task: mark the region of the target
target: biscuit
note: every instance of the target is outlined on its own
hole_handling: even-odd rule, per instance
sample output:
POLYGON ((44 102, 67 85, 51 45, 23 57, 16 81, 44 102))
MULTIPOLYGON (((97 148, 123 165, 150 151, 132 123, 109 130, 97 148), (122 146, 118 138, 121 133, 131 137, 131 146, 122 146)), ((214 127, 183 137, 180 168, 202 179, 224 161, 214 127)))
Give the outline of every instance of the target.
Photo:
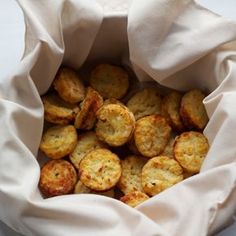
POLYGON ((78 135, 78 141, 76 146, 73 152, 71 153, 70 153, 69 157, 74 166, 78 169, 79 169, 79 164, 83 157, 91 151, 95 149, 102 148, 106 148, 107 146, 107 145, 99 140, 96 136, 95 132, 91 131, 87 131, 78 135))
POLYGON ((83 100, 85 96, 85 90, 84 86, 82 82, 74 70, 71 69, 66 67, 61 67, 58 71, 54 80, 53 85, 55 89, 58 93, 61 98, 66 101, 72 103, 77 103, 83 100))
POLYGON ((77 133, 75 128, 71 125, 59 125, 50 128, 44 133, 40 144, 40 149, 50 158, 55 159, 59 159, 64 157, 71 153, 74 149, 76 145, 77 141, 77 133))
POLYGON ((92 70, 90 78, 90 85, 96 90, 105 98, 112 98, 119 99, 123 97, 126 93, 128 89, 129 85, 129 78, 128 74, 123 68, 116 66, 108 64, 100 64, 92 70))
POLYGON ((194 173, 198 173, 200 170, 203 160, 204 160, 209 148, 208 140, 207 139, 202 133, 194 131, 188 131, 190 132, 185 132, 178 136, 176 139, 174 146, 174 154, 176 159, 180 164, 187 172, 194 173))
POLYGON ((135 125, 135 120, 133 114, 126 108, 125 107, 118 104, 109 104, 103 106, 98 110, 97 115, 97 123, 95 129, 96 134, 98 138, 111 146, 120 146, 124 144, 131 138, 135 125))
POLYGON ((183 180, 183 170, 182 168, 177 161, 168 157, 164 156, 158 156, 150 159, 144 166, 142 170, 141 179, 142 177, 142 185, 144 192, 150 196, 153 196, 172 186, 177 183, 183 180))
POLYGON ((87 88, 86 96, 82 103, 81 104, 81 111, 77 113, 77 115, 75 119, 75 123, 74 124, 77 129, 80 129, 89 130, 93 128, 96 121, 96 113, 99 108, 103 105, 103 99, 97 91, 90 87, 87 88))
POLYGON ((94 194, 101 195, 109 197, 114 198, 115 194, 114 193, 114 189, 111 189, 107 191, 103 192, 98 192, 94 191, 87 187, 79 180, 76 185, 74 191, 75 194, 88 193, 94 194))
POLYGON ((130 192, 125 195, 119 199, 121 200, 121 201, 128 205, 132 207, 135 207, 147 200, 150 198, 144 193, 139 191, 132 191, 134 192, 130 192))
POLYGON ((168 142, 171 134, 171 128, 168 124, 164 117, 163 117, 159 115, 149 115, 151 116, 147 116, 140 119, 136 122, 136 126, 134 132, 134 137, 136 146, 139 152, 144 156, 149 157, 153 157, 160 154, 164 149, 168 142))
POLYGON ((40 180, 39 183, 39 187, 41 191, 45 197, 50 197, 67 194, 71 193, 73 190, 77 180, 77 174, 74 168, 68 161, 62 160, 51 160, 44 165, 41 170, 40 180))
POLYGON ((134 156, 129 156, 127 157, 123 160, 121 160, 122 171, 121 176, 118 183, 117 187, 125 194, 135 191, 144 191, 142 190, 141 177, 141 172, 144 165, 147 161, 145 158, 138 156, 136 156, 132 155, 134 156))
POLYGON ((81 160, 79 169, 80 179, 83 184, 91 189, 95 191, 103 191, 108 190, 115 186, 117 183, 120 177, 121 173, 121 165, 118 156, 107 149, 96 149, 90 152, 81 160))
POLYGON ((208 121, 208 117, 203 103, 203 100, 205 96, 200 90, 195 89, 188 92, 182 97, 180 109, 180 113, 182 120, 184 124, 187 128, 192 129, 203 130, 205 127, 208 121))
POLYGON ((179 92, 174 91, 172 92, 171 92, 164 97, 162 101, 162 114, 167 120, 172 128, 178 132, 179 132, 183 131, 184 127, 179 113, 182 96, 179 92))
POLYGON ((42 101, 44 106, 44 116, 45 120, 51 123, 62 125, 64 125, 68 124, 73 121, 74 121, 76 115, 79 111, 80 110, 78 106, 74 104, 68 103, 63 100, 58 96, 55 94, 49 94, 42 97, 42 101))
POLYGON ((159 91, 155 88, 146 88, 141 91, 137 92, 134 96, 133 95, 130 99, 126 104, 130 111, 133 112, 134 115, 136 120, 148 115, 160 114, 161 112, 161 97, 159 91))

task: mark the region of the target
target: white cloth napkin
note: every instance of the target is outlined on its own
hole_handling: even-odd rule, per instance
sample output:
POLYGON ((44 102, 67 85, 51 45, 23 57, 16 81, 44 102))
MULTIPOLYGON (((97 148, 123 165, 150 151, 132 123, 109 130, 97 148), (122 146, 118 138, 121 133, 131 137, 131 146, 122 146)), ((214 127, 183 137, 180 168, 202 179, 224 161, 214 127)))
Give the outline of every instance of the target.
POLYGON ((51 235, 56 236, 67 235, 126 236, 130 235, 191 236, 201 236, 213 233, 229 222, 236 208, 235 198, 236 194, 236 172, 234 136, 236 112, 235 106, 236 89, 235 75, 236 71, 235 54, 236 23, 212 13, 189 0, 174 1, 170 0, 134 0, 130 6, 128 17, 128 35, 130 59, 136 73, 140 80, 153 79, 166 86, 182 90, 198 87, 212 93, 204 100, 210 120, 205 132, 211 144, 211 148, 202 168, 201 174, 188 179, 156 196, 134 209, 131 208, 116 200, 94 195, 71 195, 42 199, 38 189, 40 170, 37 159, 38 148, 43 128, 43 109, 39 94, 46 92, 50 85, 58 68, 62 62, 78 68, 84 63, 92 47, 103 21, 103 10, 96 1, 74 0, 52 0, 46 1, 18 0, 24 13, 26 26, 25 52, 18 69, 10 77, 0 79, 0 102, 2 135, 0 141, 1 154, 0 159, 0 219, 17 231, 25 235, 51 235))

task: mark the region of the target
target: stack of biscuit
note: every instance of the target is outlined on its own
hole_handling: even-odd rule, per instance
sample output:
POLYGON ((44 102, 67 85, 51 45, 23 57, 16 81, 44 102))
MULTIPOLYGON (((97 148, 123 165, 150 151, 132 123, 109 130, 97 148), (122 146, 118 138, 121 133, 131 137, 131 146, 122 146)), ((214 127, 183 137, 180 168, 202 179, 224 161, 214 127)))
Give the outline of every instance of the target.
POLYGON ((141 89, 125 102, 124 98, 128 94, 130 81, 128 72, 122 67, 109 64, 100 64, 93 69, 90 74, 89 84, 87 88, 75 71, 66 67, 61 67, 56 76, 50 91, 42 97, 44 108, 44 119, 50 123, 50 127, 43 134, 39 149, 50 159, 41 169, 39 187, 44 197, 50 197, 73 193, 78 194, 87 193, 98 194, 119 199, 130 206, 134 207, 186 178, 198 173, 209 148, 207 138, 201 133, 207 124, 208 118, 203 103, 204 95, 200 90, 194 89, 183 94, 176 91, 171 91, 165 96, 155 87, 141 89))

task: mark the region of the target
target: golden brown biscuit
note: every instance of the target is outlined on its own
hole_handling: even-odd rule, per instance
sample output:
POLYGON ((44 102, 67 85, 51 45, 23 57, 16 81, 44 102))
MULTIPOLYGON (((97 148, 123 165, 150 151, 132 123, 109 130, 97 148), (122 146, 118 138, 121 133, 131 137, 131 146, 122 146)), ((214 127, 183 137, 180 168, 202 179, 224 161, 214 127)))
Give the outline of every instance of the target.
POLYGON ((77 174, 74 168, 68 161, 62 160, 51 160, 44 165, 41 170, 39 185, 41 191, 45 197, 49 197, 67 194, 72 192, 76 183, 77 179, 77 174))
POLYGON ((58 93, 61 98, 66 101, 72 103, 77 103, 83 100, 85 95, 85 90, 84 86, 82 82, 74 70, 71 69, 66 67, 61 67, 58 71, 54 81, 53 84, 55 89, 58 93))
POLYGON ((125 195, 119 199, 121 200, 121 201, 128 205, 132 207, 135 207, 140 204, 149 199, 149 198, 145 193, 138 191, 132 191, 134 192, 130 192, 125 195))
POLYGON ((71 125, 60 125, 49 128, 45 133, 44 132, 40 145, 40 149, 49 157, 53 159, 57 159, 65 157, 65 156, 70 154, 74 149, 76 145, 77 141, 77 133, 75 128, 71 125))
POLYGON ((96 191, 103 191, 108 190, 115 186, 119 179, 121 174, 121 165, 118 156, 107 149, 95 149, 87 154, 81 161, 79 170, 80 178, 81 182, 86 186, 96 191))
POLYGON ((97 118, 98 120, 95 129, 96 134, 99 139, 105 142, 111 146, 120 146, 124 144, 131 138, 135 125, 135 120, 133 114, 126 108, 125 107, 118 104, 109 104, 103 106, 98 110, 97 114, 97 118))
POLYGON ((205 96, 200 90, 195 89, 188 92, 184 95, 181 102, 180 113, 181 117, 183 121, 184 125, 190 129, 195 129, 200 130, 204 129, 208 121, 208 117, 203 103, 203 100, 205 96))
POLYGON ((182 96, 179 92, 174 91, 172 92, 171 92, 164 97, 162 101, 162 113, 165 118, 166 118, 170 125, 173 129, 179 132, 183 131, 184 127, 179 113, 182 96))
POLYGON ((103 99, 97 91, 90 87, 87 88, 86 96, 84 100, 81 104, 81 111, 79 112, 78 113, 75 120, 75 124, 74 124, 77 129, 82 129, 89 130, 93 128, 96 121, 96 113, 99 108, 103 105, 103 99))
POLYGON ((208 140, 207 139, 202 133, 193 131, 188 131, 190 132, 185 132, 178 136, 176 139, 174 146, 174 154, 176 159, 180 164, 187 172, 194 173, 198 173, 200 170, 203 160, 204 160, 209 148, 208 140))
POLYGON ((183 170, 182 168, 177 161, 166 156, 156 156, 158 157, 151 158, 144 166, 142 170, 142 185, 144 192, 151 196, 153 196, 170 187, 179 182, 183 180, 183 170))
POLYGON ((136 122, 136 125, 134 133, 134 137, 136 146, 139 152, 144 156, 149 157, 153 157, 159 154, 163 151, 169 140, 171 133, 171 128, 168 124, 164 117, 163 117, 159 115, 150 115, 152 116, 147 116, 140 119, 136 122))
POLYGON ((132 155, 134 156, 129 156, 127 157, 123 160, 121 160, 122 172, 122 173, 117 186, 124 194, 135 191, 144 191, 142 190, 141 177, 141 172, 144 165, 147 161, 148 160, 140 156, 136 156, 132 155))
POLYGON ((119 99, 123 97, 126 93, 128 89, 129 85, 129 78, 128 74, 123 68, 116 66, 108 64, 100 64, 92 70, 90 80, 90 85, 96 90, 105 98, 114 98, 119 99))
POLYGON ((63 100, 58 96, 55 94, 50 94, 43 96, 42 99, 44 107, 44 117, 46 121, 56 124, 65 125, 70 123, 70 122, 74 121, 76 115, 79 111, 80 110, 78 106, 74 104, 68 103, 63 100))
POLYGON ((148 115, 160 114, 161 112, 161 99, 159 91, 155 88, 147 88, 140 91, 138 92, 132 97, 130 99, 127 103, 127 106, 134 115, 136 120, 148 115))
POLYGON ((96 136, 95 132, 91 131, 88 131, 78 135, 78 141, 76 146, 74 150, 70 155, 69 157, 74 166, 78 169, 79 169, 79 164, 83 157, 91 151, 95 149, 102 148, 106 148, 107 146, 107 145, 99 140, 96 136))

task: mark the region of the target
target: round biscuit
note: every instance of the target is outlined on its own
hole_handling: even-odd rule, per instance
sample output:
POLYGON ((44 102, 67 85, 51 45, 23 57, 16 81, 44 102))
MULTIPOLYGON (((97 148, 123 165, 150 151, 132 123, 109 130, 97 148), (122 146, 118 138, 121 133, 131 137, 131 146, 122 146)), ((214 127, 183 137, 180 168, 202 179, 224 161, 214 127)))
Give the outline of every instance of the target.
POLYGON ((182 168, 177 161, 166 156, 158 156, 150 159, 144 166, 142 170, 141 179, 142 177, 142 185, 144 192, 150 196, 153 196, 172 186, 177 183, 183 180, 183 170, 182 168))
POLYGON ((90 80, 90 85, 96 90, 105 98, 112 98, 119 99, 123 97, 126 93, 128 89, 129 85, 129 77, 127 72, 121 67, 116 66, 108 64, 100 64, 93 69, 91 73, 90 80))
POLYGON ((95 149, 102 148, 106 148, 107 146, 107 145, 99 140, 96 136, 95 132, 93 131, 88 131, 78 135, 78 141, 76 146, 72 153, 70 153, 69 157, 74 166, 78 169, 79 169, 79 166, 80 162, 84 156, 88 154, 91 151, 95 149))
POLYGON ((80 179, 83 184, 93 190, 98 191, 103 191, 108 190, 110 189, 116 185, 120 177, 121 173, 121 165, 118 156, 107 149, 96 149, 90 152, 81 160, 79 169, 80 179))
POLYGON ((132 191, 134 192, 130 192, 125 195, 119 199, 121 200, 121 201, 128 205, 132 207, 135 207, 147 200, 149 199, 149 195, 148 197, 145 193, 138 191, 132 191))
POLYGON ((86 96, 82 103, 81 104, 81 111, 77 113, 77 115, 75 119, 75 123, 74 124, 77 129, 91 130, 93 128, 96 121, 96 113, 99 108, 103 105, 103 99, 97 91, 90 87, 88 87, 86 92, 86 96))
POLYGON ((42 101, 44 106, 44 116, 45 120, 51 123, 55 124, 64 125, 68 124, 73 121, 74 121, 76 115, 79 111, 80 110, 78 106, 77 105, 66 102, 60 98, 60 97, 55 94, 47 94, 49 95, 45 95, 42 97, 42 101))
POLYGON ((144 165, 147 161, 148 160, 140 156, 136 156, 132 155, 134 156, 129 156, 127 157, 123 160, 121 160, 121 164, 122 170, 121 176, 117 185, 118 188, 125 194, 135 191, 144 191, 142 190, 141 177, 141 172, 144 165))
POLYGON ((182 97, 180 109, 180 113, 182 120, 184 124, 187 128, 192 129, 203 130, 205 127, 208 121, 208 117, 203 103, 203 100, 205 96, 200 90, 195 89, 188 92, 182 97))
POLYGON ((174 148, 174 154, 176 159, 180 164, 187 172, 194 173, 198 173, 200 170, 203 160, 204 160, 209 148, 208 140, 207 139, 202 133, 194 131, 188 131, 190 132, 185 132, 178 136, 175 141, 174 148))
POLYGON ((66 67, 61 67, 58 71, 54 80, 53 85, 55 89, 58 93, 61 98, 66 101, 72 103, 77 103, 83 100, 85 96, 85 90, 84 86, 82 82, 74 70, 71 69, 66 67))
POLYGON ((118 104, 110 104, 102 106, 98 111, 97 114, 97 123, 95 129, 96 134, 98 138, 111 146, 120 146, 124 144, 131 138, 135 125, 135 120, 133 114, 125 107, 118 104))
POLYGON ((75 128, 71 125, 57 125, 59 126, 54 126, 48 129, 43 135, 40 145, 40 150, 44 152, 49 158, 54 159, 59 159, 64 157, 70 154, 74 149, 76 145, 77 141, 77 133, 75 128))
POLYGON ((167 120, 172 128, 178 132, 179 132, 183 131, 184 127, 179 113, 182 96, 183 95, 178 92, 175 91, 171 92, 164 97, 162 101, 162 113, 163 115, 167 120))
POLYGON ((134 137, 136 146, 139 152, 144 156, 149 157, 153 157, 160 154, 164 149, 168 142, 171 134, 171 128, 165 119, 165 118, 159 115, 149 115, 151 116, 147 116, 140 119, 136 122, 136 126, 134 132, 134 137))
POLYGON ((73 190, 77 180, 77 174, 74 168, 68 161, 62 160, 52 160, 48 162, 42 167, 40 176, 39 187, 41 191, 45 197, 50 197, 67 194, 71 193, 73 190))
POLYGON ((148 115, 161 114, 161 97, 159 91, 155 88, 147 88, 138 92, 130 98, 128 102, 127 101, 127 106, 131 112, 133 112, 134 115, 136 120, 148 115))

